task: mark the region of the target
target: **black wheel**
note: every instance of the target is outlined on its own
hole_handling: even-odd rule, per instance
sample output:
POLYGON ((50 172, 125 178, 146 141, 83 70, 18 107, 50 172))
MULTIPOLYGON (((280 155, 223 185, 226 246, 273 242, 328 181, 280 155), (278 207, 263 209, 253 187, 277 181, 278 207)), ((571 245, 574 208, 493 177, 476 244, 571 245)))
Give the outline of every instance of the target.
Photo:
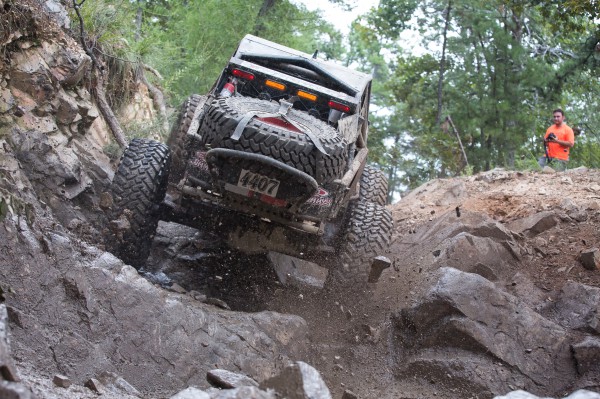
POLYGON ((195 94, 189 97, 181 106, 176 120, 172 128, 168 139, 167 144, 171 152, 171 166, 170 170, 169 183, 176 185, 181 179, 185 170, 186 154, 186 149, 185 136, 191 124, 196 109, 206 98, 195 94))
POLYGON ((168 147, 155 141, 143 139, 133 139, 123 154, 111 185, 113 204, 108 216, 114 233, 107 241, 108 249, 119 258, 138 269, 144 265, 147 259, 160 216, 159 211, 160 205, 164 198, 168 182, 170 159, 170 153, 168 147))
POLYGON ((312 176, 320 184, 331 181, 342 176, 345 170, 347 161, 347 145, 344 138, 334 128, 319 120, 305 113, 293 109, 289 110, 286 116, 295 123, 310 131, 319 138, 328 155, 320 152, 306 134, 286 129, 285 127, 259 120, 260 115, 249 122, 239 140, 234 140, 230 138, 241 118, 249 112, 257 112, 276 114, 279 109, 279 104, 258 99, 241 97, 230 97, 215 100, 208 109, 201 125, 200 130, 204 144, 214 148, 226 148, 265 155, 280 161, 312 176))
POLYGON ((372 202, 379 205, 384 206, 387 204, 388 182, 387 178, 382 171, 369 165, 365 165, 360 181, 360 185, 359 196, 361 200, 372 202))
POLYGON ((330 269, 326 283, 329 288, 351 287, 357 289, 367 286, 367 281, 373 259, 378 256, 384 255, 390 245, 393 227, 392 213, 384 207, 368 201, 360 200, 350 204, 349 213, 340 235, 338 258, 334 267, 330 269))

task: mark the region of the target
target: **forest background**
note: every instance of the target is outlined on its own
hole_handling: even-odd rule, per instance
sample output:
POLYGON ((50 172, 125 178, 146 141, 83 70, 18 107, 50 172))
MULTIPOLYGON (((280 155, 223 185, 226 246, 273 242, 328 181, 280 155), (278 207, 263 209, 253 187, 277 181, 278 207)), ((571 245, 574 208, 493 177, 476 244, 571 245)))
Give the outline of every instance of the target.
MULTIPOLYGON (((111 107, 118 108, 130 99, 136 82, 146 81, 152 89, 159 89, 170 106, 175 108, 191 94, 208 92, 243 36, 250 33, 311 54, 318 49, 320 57, 337 61, 374 75, 370 118, 369 159, 388 173, 391 198, 432 178, 470 174, 498 167, 521 170, 537 168, 537 158, 544 154, 542 135, 551 123, 552 109, 565 109, 567 122, 577 133, 569 167, 600 168, 600 6, 597 0, 421 0, 381 0, 378 6, 354 20, 347 37, 321 17, 318 11, 310 11, 298 0, 65 0, 72 11, 74 36, 82 35, 86 45, 107 67, 106 94, 111 107), (417 38, 421 51, 415 53, 405 37, 417 38)), ((159 133, 166 138, 168 121, 159 120, 151 125, 128 125, 123 128, 129 137, 159 133)), ((353 8, 353 0, 328 0, 339 8, 353 8)))

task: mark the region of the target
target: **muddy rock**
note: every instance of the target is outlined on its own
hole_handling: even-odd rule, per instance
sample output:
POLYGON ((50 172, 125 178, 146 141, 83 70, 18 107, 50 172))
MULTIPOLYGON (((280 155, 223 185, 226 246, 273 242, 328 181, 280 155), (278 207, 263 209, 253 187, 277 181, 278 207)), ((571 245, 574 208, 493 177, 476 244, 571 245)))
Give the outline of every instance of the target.
POLYGON ((580 256, 580 260, 582 264, 586 269, 591 270, 596 270, 600 269, 600 251, 596 247, 591 249, 587 249, 583 251, 580 256))
POLYGON ((0 397, 4 398, 25 399, 35 399, 29 387, 25 384, 23 384, 17 373, 12 357, 9 340, 8 315, 6 305, 0 304, 0 387, 0 397))
POLYGON ((245 386, 229 390, 225 390, 211 393, 210 398, 213 399, 275 399, 279 397, 273 392, 271 391, 264 391, 256 387, 250 386, 245 386))
MULTIPOLYGON (((514 391, 502 396, 497 396, 493 399, 550 399, 552 398, 543 397, 543 398, 529 393, 525 391, 520 390, 518 391, 514 391)), ((591 391, 585 390, 579 390, 569 395, 564 397, 563 399, 600 399, 600 394, 591 391)))
POLYGON ((59 374, 58 374, 53 377, 53 383, 57 386, 63 388, 67 388, 72 384, 71 380, 67 377, 63 375, 59 374))
POLYGON ((207 393, 199 389, 192 387, 190 387, 183 390, 175 395, 171 396, 170 399, 210 399, 210 395, 207 393))
POLYGON ((8 312, 5 304, 0 304, 0 369, 3 371, 1 376, 4 381, 16 382, 20 381, 13 362, 10 348, 8 326, 8 312))
POLYGON ((214 386, 218 388, 231 389, 243 386, 254 386, 258 387, 260 385, 254 380, 244 375, 242 375, 225 370, 219 369, 211 370, 207 373, 207 380, 214 386))
POLYGON ((456 235, 442 242, 438 247, 441 252, 436 261, 437 264, 452 267, 470 273, 476 273, 489 280, 496 281, 500 278, 506 279, 514 274, 514 267, 518 259, 513 254, 512 248, 517 248, 518 244, 512 241, 510 245, 506 241, 498 242, 488 237, 478 237, 464 232, 456 235))
POLYGON ((329 390, 322 379, 318 371, 311 366, 303 362, 298 361, 293 364, 289 365, 277 376, 264 381, 260 385, 260 389, 272 389, 276 391, 284 397, 291 399, 331 399, 331 395, 329 390))
POLYGON ((555 213, 551 211, 534 214, 522 219, 516 220, 508 224, 508 228, 515 232, 524 234, 530 237, 532 237, 545 231, 557 225, 557 219, 555 213))
POLYGON ((570 281, 563 286, 557 299, 552 305, 548 307, 546 314, 551 317, 564 327, 576 330, 581 330, 600 335, 600 288, 570 281))
POLYGON ((44 9, 51 15, 53 20, 62 28, 70 28, 70 19, 68 15, 67 11, 63 5, 60 1, 54 0, 45 0, 43 3, 44 9))
POLYGON ((596 383, 600 377, 600 353, 600 338, 596 337, 591 337, 587 336, 584 340, 573 345, 572 347, 575 359, 577 363, 577 369, 580 374, 585 374, 592 371, 596 374, 596 383))

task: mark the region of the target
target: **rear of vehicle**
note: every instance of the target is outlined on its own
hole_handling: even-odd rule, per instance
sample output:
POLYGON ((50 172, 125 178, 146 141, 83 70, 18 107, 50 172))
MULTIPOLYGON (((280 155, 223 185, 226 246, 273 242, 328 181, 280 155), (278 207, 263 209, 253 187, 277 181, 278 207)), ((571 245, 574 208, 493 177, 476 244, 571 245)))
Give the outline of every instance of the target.
POLYGON ((334 219, 355 192, 350 189, 358 170, 354 169, 344 180, 360 147, 357 138, 362 126, 366 129, 368 109, 368 101, 371 77, 333 63, 320 60, 308 55, 253 36, 248 35, 243 40, 218 80, 203 108, 203 114, 196 133, 187 134, 188 159, 182 189, 184 196, 193 201, 196 196, 235 211, 260 217, 317 235, 324 234, 326 220, 334 219))
POLYGON ((137 267, 141 267, 148 255, 150 241, 159 219, 169 220, 216 233, 227 239, 229 245, 247 252, 278 252, 296 257, 317 259, 337 270, 332 276, 340 282, 366 276, 366 264, 386 249, 391 237, 391 214, 384 207, 387 194, 387 179, 366 164, 367 154, 368 116, 371 76, 247 34, 207 96, 191 95, 183 105, 166 145, 135 140, 125 153, 116 174, 114 192, 117 196, 111 218, 126 226, 111 246, 116 254, 137 267), (141 192, 146 200, 141 204, 136 193, 141 192), (122 243, 118 237, 125 237, 128 243, 122 243), (135 188, 123 189, 124 184, 135 188), (341 259, 341 263, 327 260, 341 259))

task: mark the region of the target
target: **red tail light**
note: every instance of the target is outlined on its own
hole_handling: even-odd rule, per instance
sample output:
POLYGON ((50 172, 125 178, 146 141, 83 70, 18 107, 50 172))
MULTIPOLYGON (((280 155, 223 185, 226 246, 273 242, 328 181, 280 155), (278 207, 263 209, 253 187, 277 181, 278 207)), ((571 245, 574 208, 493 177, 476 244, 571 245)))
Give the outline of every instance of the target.
POLYGON ((255 79, 255 77, 253 74, 237 69, 233 69, 232 72, 233 75, 240 78, 251 81, 255 79))
POLYGON ((350 107, 347 105, 343 104, 333 101, 330 100, 328 103, 328 106, 333 109, 348 113, 350 111, 350 107))

